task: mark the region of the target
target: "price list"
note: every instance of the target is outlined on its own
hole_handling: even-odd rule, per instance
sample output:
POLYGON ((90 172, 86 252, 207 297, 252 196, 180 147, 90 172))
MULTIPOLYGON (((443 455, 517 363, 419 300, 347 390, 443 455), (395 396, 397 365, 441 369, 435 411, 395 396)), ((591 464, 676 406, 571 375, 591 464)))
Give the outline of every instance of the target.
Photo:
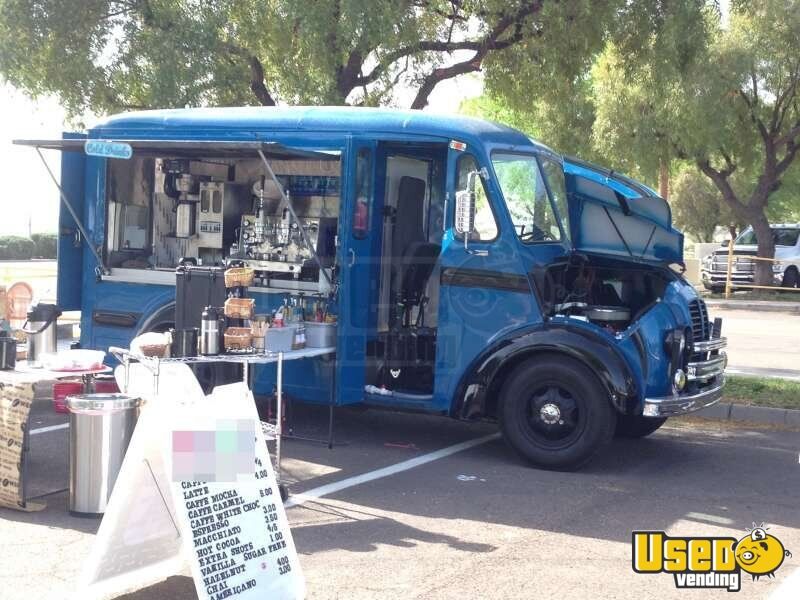
POLYGON ((298 598, 303 596, 303 585, 297 556, 268 455, 264 452, 262 456, 255 456, 256 471, 254 479, 232 483, 206 482, 177 482, 173 484, 181 519, 188 527, 193 563, 193 573, 199 597, 213 600, 263 598, 298 598))

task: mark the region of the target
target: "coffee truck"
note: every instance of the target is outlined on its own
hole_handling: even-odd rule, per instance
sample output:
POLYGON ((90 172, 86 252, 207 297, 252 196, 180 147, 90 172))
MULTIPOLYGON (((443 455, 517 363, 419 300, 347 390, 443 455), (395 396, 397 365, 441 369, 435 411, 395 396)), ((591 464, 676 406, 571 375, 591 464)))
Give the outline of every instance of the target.
MULTIPOLYGON (((672 227, 669 205, 649 188, 609 170, 560 155, 516 130, 483 120, 418 112, 357 107, 188 109, 135 112, 109 117, 84 133, 64 134, 63 139, 17 141, 41 150, 61 150, 57 301, 63 310, 81 310, 81 346, 99 349, 127 345, 139 333, 171 329, 185 307, 176 305, 176 273, 188 263, 198 268, 235 263, 252 268, 256 276, 247 292, 260 312, 268 313, 299 294, 322 299, 337 318, 336 355, 289 362, 284 369, 283 388, 294 400, 340 406, 358 404, 442 415, 462 420, 496 420, 510 446, 535 466, 559 469, 579 468, 616 435, 642 438, 667 420, 716 403, 723 393, 725 358, 720 319, 711 320, 701 299, 681 274, 683 235, 672 227)), ((271 394, 275 385, 275 371, 263 367, 252 375, 256 394, 271 394)))

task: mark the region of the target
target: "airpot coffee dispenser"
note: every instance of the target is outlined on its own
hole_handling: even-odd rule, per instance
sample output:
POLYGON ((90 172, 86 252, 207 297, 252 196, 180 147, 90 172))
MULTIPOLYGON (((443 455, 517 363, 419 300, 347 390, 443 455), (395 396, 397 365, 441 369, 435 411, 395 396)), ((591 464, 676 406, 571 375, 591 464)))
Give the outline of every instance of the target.
POLYGON ((28 339, 28 362, 34 366, 41 366, 42 357, 47 354, 53 354, 57 352, 57 318, 63 313, 57 306, 52 304, 39 303, 28 310, 27 321, 23 327, 28 339))

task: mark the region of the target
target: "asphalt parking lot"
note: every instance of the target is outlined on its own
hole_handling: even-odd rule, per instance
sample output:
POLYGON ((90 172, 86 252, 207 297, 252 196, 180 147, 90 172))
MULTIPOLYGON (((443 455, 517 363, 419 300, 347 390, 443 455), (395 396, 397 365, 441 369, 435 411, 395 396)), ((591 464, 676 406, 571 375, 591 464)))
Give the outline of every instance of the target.
MULTIPOLYGON (((631 530, 662 530, 675 534, 743 536, 745 528, 764 521, 793 554, 773 579, 744 580, 738 597, 767 598, 776 593, 793 573, 800 578, 800 476, 798 432, 728 427, 711 422, 686 422, 666 427, 644 441, 618 440, 600 457, 579 473, 546 472, 529 468, 513 455, 487 424, 468 425, 440 418, 369 410, 365 412, 342 411, 337 417, 335 449, 303 441, 287 441, 285 469, 292 483, 289 516, 311 598, 583 598, 590 589, 597 598, 648 597, 685 598, 695 592, 676 590, 671 575, 636 575, 631 568, 631 530)), ((0 509, 0 595, 6 600, 58 597, 72 589, 99 522, 68 516, 66 492, 49 496, 46 510, 29 514, 0 509)), ((43 493, 66 484, 67 429, 54 429, 33 435, 31 493, 43 493)), ((196 597, 188 571, 121 597, 131 600, 191 599, 196 597)), ((327 425, 325 410, 301 409, 296 416, 297 434, 324 438, 327 425)), ((34 418, 33 429, 56 426, 65 420, 43 406, 34 418)))

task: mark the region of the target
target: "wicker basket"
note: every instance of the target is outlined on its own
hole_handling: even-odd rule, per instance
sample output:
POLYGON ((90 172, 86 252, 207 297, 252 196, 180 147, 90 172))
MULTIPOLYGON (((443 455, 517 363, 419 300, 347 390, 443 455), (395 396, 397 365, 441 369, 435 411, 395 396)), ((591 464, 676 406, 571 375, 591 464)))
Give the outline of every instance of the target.
POLYGON ((224 333, 224 342, 226 350, 245 350, 251 348, 252 344, 252 337, 250 328, 238 327, 228 327, 224 333))
POLYGON ((255 300, 251 298, 230 298, 225 301, 224 308, 225 317, 243 319, 252 319, 254 311, 255 300))
POLYGON ((244 267, 228 268, 224 274, 225 284, 226 288, 241 287, 248 287, 252 285, 254 277, 254 272, 252 269, 244 267))

